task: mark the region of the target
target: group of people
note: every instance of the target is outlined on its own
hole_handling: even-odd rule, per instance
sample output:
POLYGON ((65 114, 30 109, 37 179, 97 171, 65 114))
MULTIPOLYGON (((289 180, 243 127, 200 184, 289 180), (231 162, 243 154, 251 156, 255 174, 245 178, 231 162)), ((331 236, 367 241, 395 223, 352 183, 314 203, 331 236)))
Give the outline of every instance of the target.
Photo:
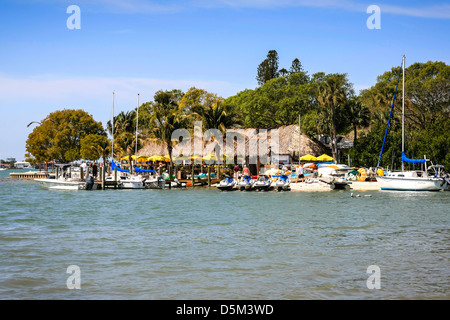
MULTIPOLYGON (((81 169, 83 169, 83 172, 89 172, 95 178, 97 178, 98 172, 98 167, 96 163, 97 162, 90 162, 88 167, 87 163, 86 165, 86 161, 83 161, 81 165, 80 166, 81 169)), ((99 165, 102 166, 102 163, 99 165)))
MULTIPOLYGON (((238 165, 234 165, 236 166, 233 169, 234 174, 234 178, 237 182, 238 181, 240 180, 242 176, 248 176, 250 175, 250 171, 248 167, 245 164, 242 171, 242 174, 238 165)), ((298 177, 298 182, 303 182, 305 178, 304 174, 304 170, 303 165, 297 165, 295 174, 296 173, 298 177)))

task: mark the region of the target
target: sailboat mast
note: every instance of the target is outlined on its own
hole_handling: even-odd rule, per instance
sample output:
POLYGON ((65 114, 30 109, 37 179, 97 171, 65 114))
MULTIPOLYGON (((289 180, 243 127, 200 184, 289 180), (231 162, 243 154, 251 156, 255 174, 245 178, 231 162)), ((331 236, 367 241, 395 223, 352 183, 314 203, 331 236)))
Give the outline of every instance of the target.
POLYGON ((404 171, 403 152, 404 154, 405 148, 404 142, 405 140, 405 55, 403 55, 402 63, 403 73, 403 81, 402 100, 402 171, 404 171))
POLYGON ((301 150, 301 115, 299 112, 299 164, 300 166, 301 150))
POLYGON ((135 156, 137 156, 138 146, 138 125, 139 109, 139 92, 138 94, 137 105, 137 109, 136 126, 136 130, 135 147, 135 156))
POLYGON ((115 94, 113 90, 113 94, 112 109, 112 140, 111 157, 113 161, 114 157, 113 159, 114 152, 114 94, 115 94))

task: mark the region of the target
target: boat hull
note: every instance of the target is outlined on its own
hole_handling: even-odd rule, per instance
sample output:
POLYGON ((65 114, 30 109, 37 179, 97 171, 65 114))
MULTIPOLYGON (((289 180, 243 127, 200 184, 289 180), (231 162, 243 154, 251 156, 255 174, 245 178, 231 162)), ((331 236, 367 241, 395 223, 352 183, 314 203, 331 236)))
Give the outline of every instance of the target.
POLYGON ((49 189, 56 190, 96 190, 98 187, 98 183, 96 182, 89 184, 85 182, 81 181, 65 181, 54 179, 34 179, 34 181, 38 182, 45 187, 49 189))
POLYGON ((229 191, 233 190, 235 185, 233 184, 229 185, 218 185, 217 188, 222 191, 229 191))
POLYGON ((141 181, 130 181, 122 180, 122 188, 125 189, 143 189, 145 188, 145 184, 141 181))
POLYGON ((433 178, 404 178, 396 177, 378 176, 377 180, 381 190, 410 191, 438 191, 446 189, 446 183, 443 179, 433 178))

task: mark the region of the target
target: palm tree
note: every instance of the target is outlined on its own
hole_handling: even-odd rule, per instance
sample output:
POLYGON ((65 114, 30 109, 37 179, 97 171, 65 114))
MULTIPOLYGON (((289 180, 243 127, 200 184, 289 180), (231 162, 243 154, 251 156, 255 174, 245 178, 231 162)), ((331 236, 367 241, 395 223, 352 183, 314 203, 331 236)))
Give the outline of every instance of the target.
POLYGON ((240 123, 240 119, 238 119, 236 115, 233 111, 231 107, 225 103, 223 98, 216 97, 214 100, 209 103, 202 105, 197 105, 192 108, 192 111, 201 118, 203 122, 203 126, 206 130, 209 129, 219 129, 225 135, 226 129, 236 124, 240 123))
POLYGON ((331 141, 331 149, 333 158, 336 159, 337 153, 337 139, 336 116, 336 109, 346 103, 349 96, 352 92, 352 85, 348 81, 345 74, 330 74, 325 77, 323 82, 320 84, 318 92, 318 101, 327 116, 327 120, 331 125, 330 131, 331 141))
POLYGON ((370 124, 371 114, 370 110, 359 101, 356 97, 353 97, 349 100, 348 111, 349 120, 353 128, 354 136, 354 145, 356 148, 357 142, 357 129, 360 128, 366 127, 370 124))
POLYGON ((184 93, 178 90, 173 90, 171 91, 159 91, 156 93, 154 98, 156 103, 153 106, 153 134, 166 144, 170 159, 170 165, 173 166, 172 155, 172 150, 175 145, 175 141, 172 140, 172 134, 175 130, 185 128, 187 123, 187 116, 179 106, 179 102, 184 93))

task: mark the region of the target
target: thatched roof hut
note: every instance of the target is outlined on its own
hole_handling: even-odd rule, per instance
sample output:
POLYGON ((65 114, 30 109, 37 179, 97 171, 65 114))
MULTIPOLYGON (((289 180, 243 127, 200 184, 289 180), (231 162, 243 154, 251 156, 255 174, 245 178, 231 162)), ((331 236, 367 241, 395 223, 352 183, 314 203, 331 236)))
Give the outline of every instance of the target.
MULTIPOLYGON (((283 126, 276 129, 269 130, 261 129, 229 129, 224 137, 218 131, 212 132, 216 134, 214 138, 206 139, 207 133, 203 133, 203 137, 195 137, 186 136, 182 143, 174 147, 173 154, 177 156, 181 154, 185 156, 196 155, 204 156, 210 154, 225 154, 229 153, 233 154, 244 155, 247 157, 257 156, 259 150, 259 157, 268 156, 270 151, 275 154, 288 155, 292 158, 298 159, 299 139, 299 129, 298 125, 291 125, 289 126, 283 126), (229 140, 227 143, 227 136, 229 140)), ((330 152, 321 142, 312 139, 303 133, 301 136, 301 155, 309 154, 318 155, 330 152)), ((167 147, 162 143, 154 139, 148 139, 138 153, 138 155, 168 155, 167 147)))

